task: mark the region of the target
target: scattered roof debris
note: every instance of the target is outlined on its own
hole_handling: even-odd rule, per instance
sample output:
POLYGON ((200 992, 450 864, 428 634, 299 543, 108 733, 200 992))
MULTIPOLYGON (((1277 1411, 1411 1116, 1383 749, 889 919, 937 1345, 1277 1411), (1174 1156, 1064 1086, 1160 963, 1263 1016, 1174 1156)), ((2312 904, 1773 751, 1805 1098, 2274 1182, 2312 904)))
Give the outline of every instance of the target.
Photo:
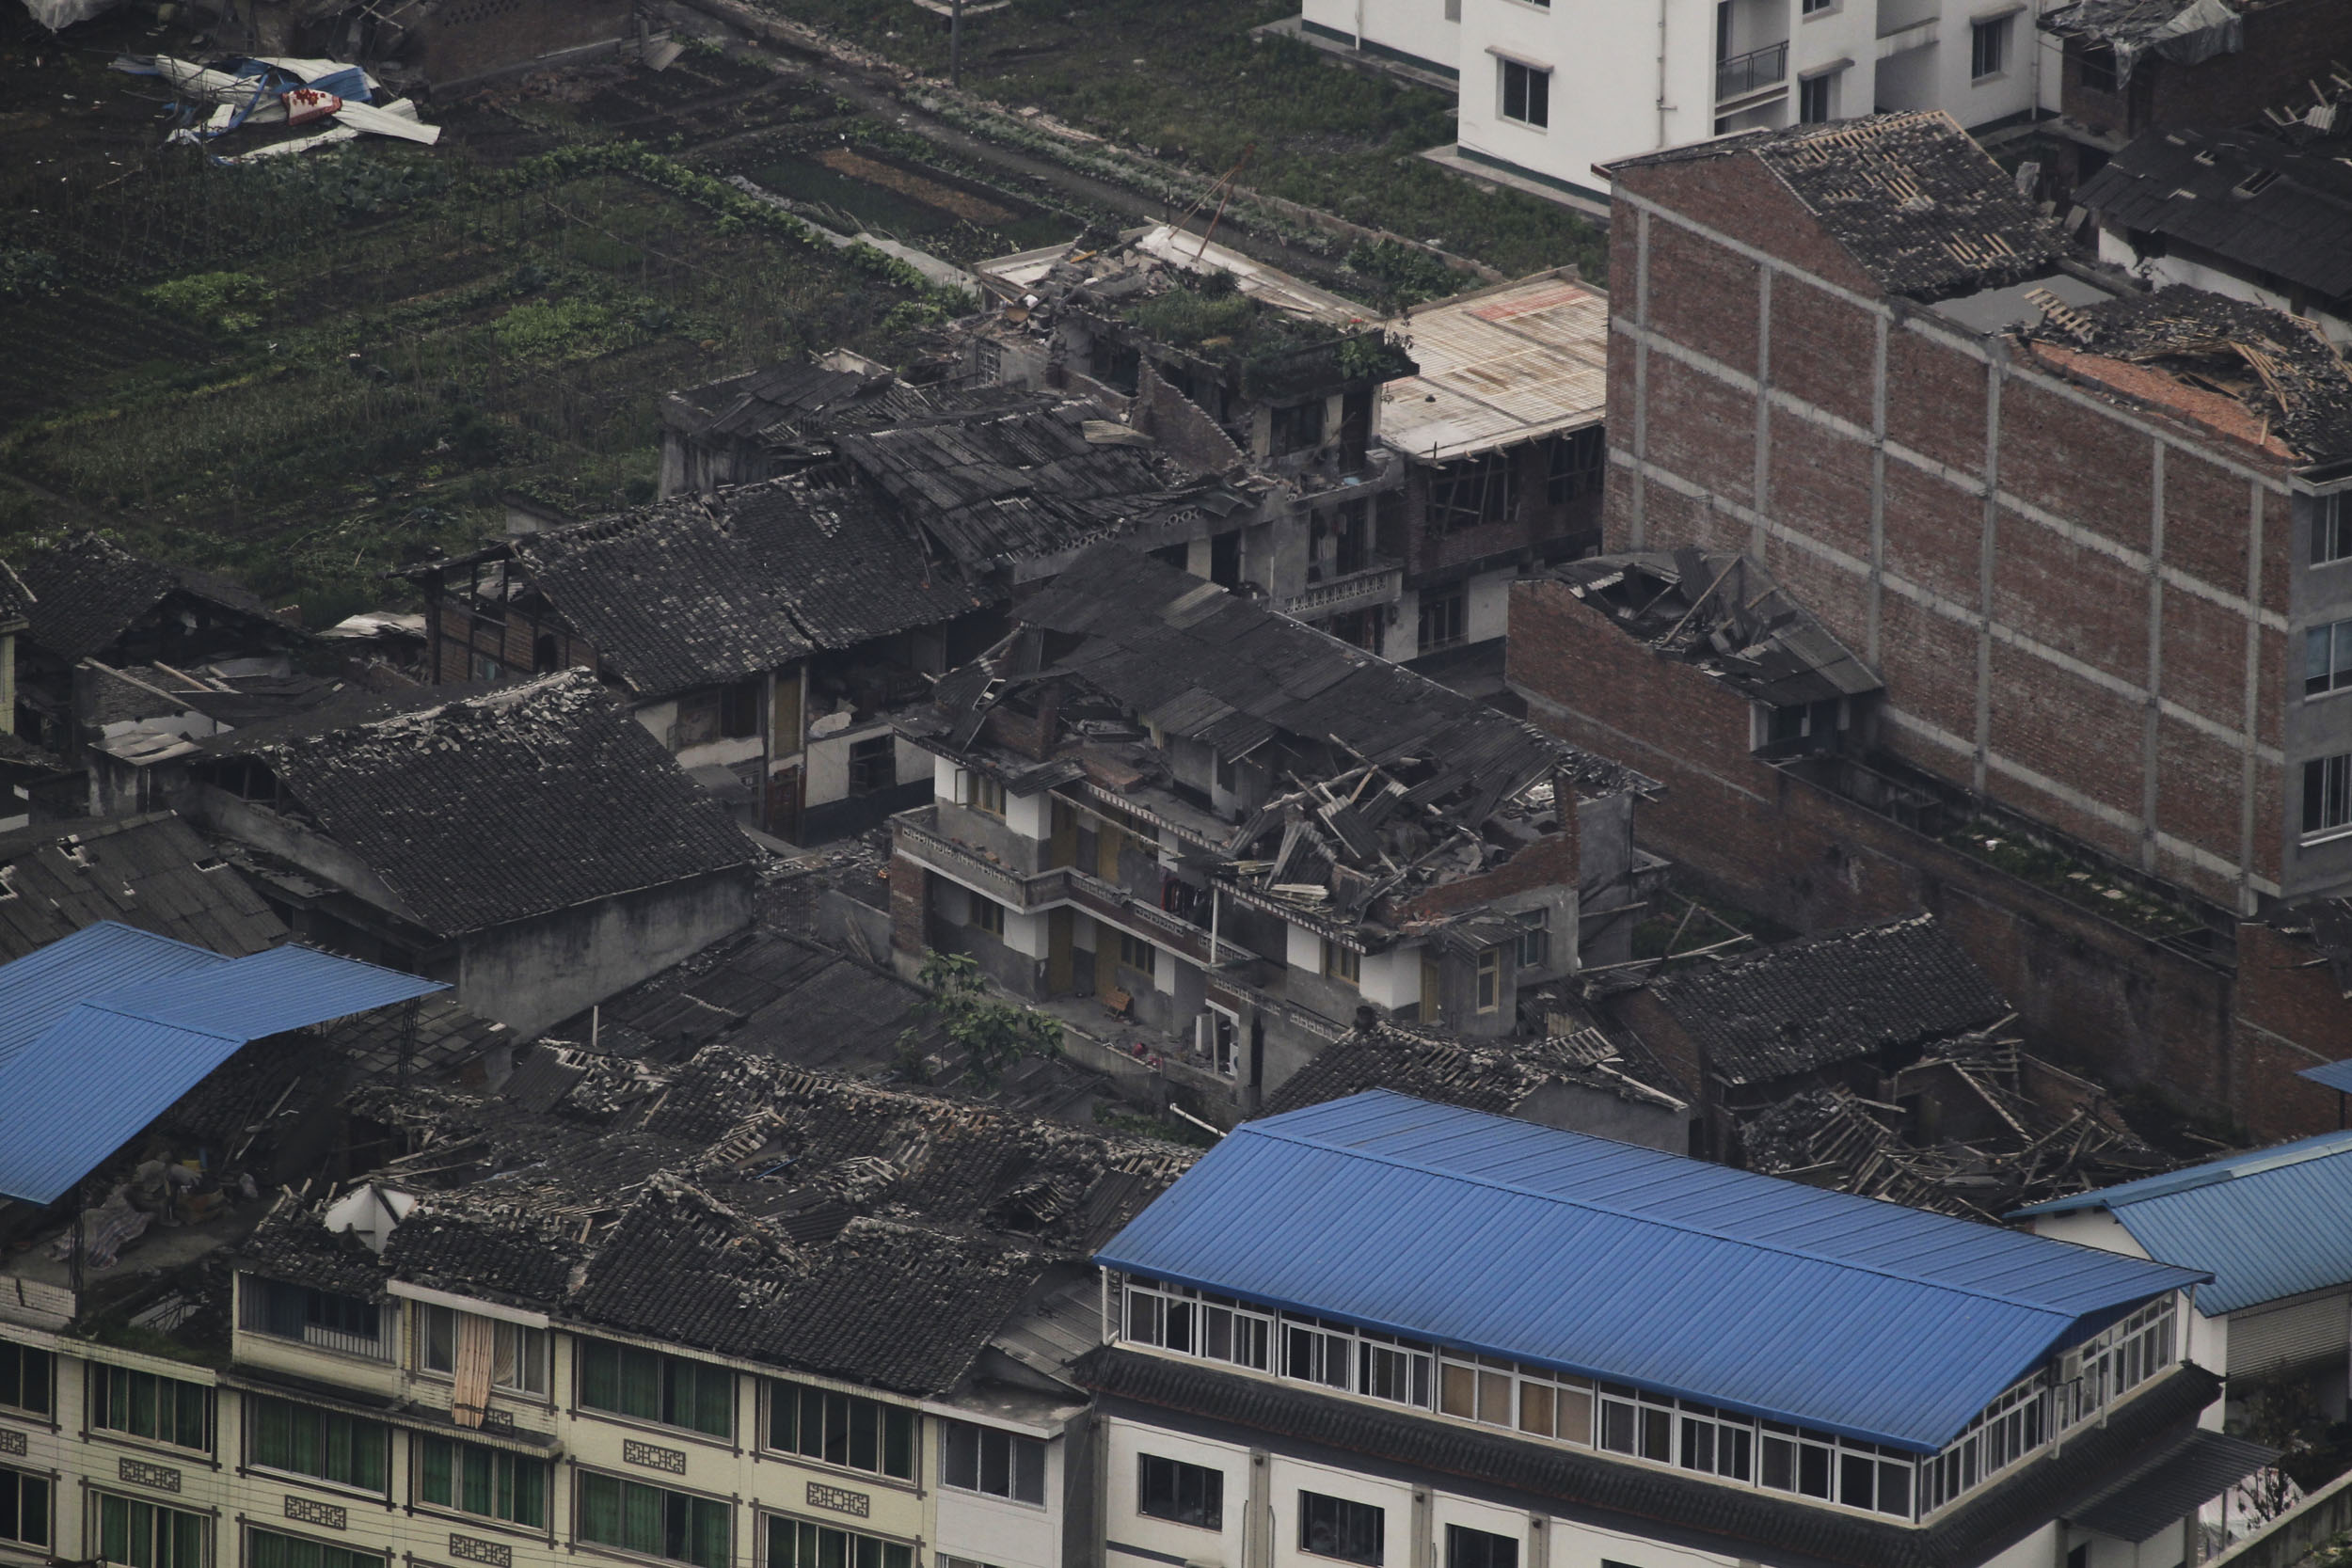
POLYGON ((1820 621, 1785 593, 1765 568, 1749 557, 1684 548, 1672 552, 1639 552, 1585 558, 1554 567, 1550 575, 1661 655, 1692 664, 1749 699, 1781 708, 1881 690, 1882 681, 1820 621))
POLYGON ((1867 1098, 1836 1085, 1802 1091, 1753 1114, 1740 1128, 1741 1146, 1748 1167, 1838 1190, 1989 1222, 2025 1203, 2077 1193, 2169 1168, 2175 1163, 2137 1137, 2100 1087, 2024 1053, 2003 1025, 1946 1041, 1887 1080, 1886 1099, 1867 1098))
POLYGON ((2206 132, 2187 128, 2149 132, 2133 141, 2076 190, 2074 200, 2111 226, 2167 237, 2307 290, 2320 301, 2352 301, 2352 169, 2337 148, 2298 147, 2255 129, 2206 132))
POLYGON ((1258 1114, 1268 1117, 1377 1088, 1469 1109, 1520 1116, 1544 1088, 1565 1085, 1670 1111, 1684 1111, 1686 1092, 1635 1037, 1608 1035, 1593 1021, 1577 1019, 1574 1026, 1536 1038, 1471 1041, 1383 1021, 1359 1026, 1325 1049, 1277 1088, 1258 1114))
MULTIPOLYGON (((900 720, 911 738, 1027 791, 1062 783, 1173 830, 1182 841, 1210 854, 1232 893, 1348 942, 1386 946, 1404 929, 1438 931, 1455 917, 1416 912, 1413 900, 1441 885, 1492 869, 1559 831, 1564 790, 1597 796, 1654 787, 1650 781, 1396 666, 1179 570, 1115 547, 1096 547, 1015 610, 1021 626, 991 654, 940 681, 936 705, 900 720), (1167 754, 1145 729, 1267 768, 1274 793, 1237 826, 1175 793, 1167 754), (1034 732, 1044 726, 1017 750, 1002 743, 1008 723, 1034 732)), ((1480 946, 1504 939, 1482 930, 1480 946)))
POLYGON ((2312 325, 2262 307, 2197 289, 2178 287, 2115 298, 2020 332, 2030 356, 2043 365, 2108 393, 2187 418, 2253 446, 2312 463, 2352 457, 2352 371, 2312 325))
POLYGON ((1563 270, 1415 308, 1397 324, 1419 372, 1387 383, 1381 392, 1380 438, 1384 444, 1423 462, 1442 462, 1599 423, 1605 406, 1609 321, 1607 298, 1563 270))
POLYGON ((1615 170, 1732 156, 1752 155, 1781 179, 1836 243, 1888 293, 1928 302, 2018 282, 2055 269, 2064 252, 2058 233, 2020 194, 2014 181, 1943 110, 1905 110, 1850 120, 1753 132, 1619 161, 1615 170))
POLYGON ((1195 1151, 1152 1140, 1098 1133, 927 1093, 858 1085, 717 1044, 673 1068, 541 1047, 569 1081, 518 1099, 521 1071, 500 1099, 434 1088, 364 1090, 356 1102, 364 1115, 401 1131, 414 1147, 364 1180, 416 1200, 378 1256, 341 1245, 322 1222, 325 1207, 282 1199, 245 1248, 243 1262, 273 1276, 377 1296, 390 1278, 561 1312, 571 1320, 922 1395, 946 1393, 970 1373, 976 1359, 1051 1271, 1079 1262, 1191 1164, 1195 1151))
POLYGON ((284 786, 276 810, 342 844, 384 881, 418 922, 442 936, 461 935, 608 896, 749 865, 752 850, 725 810, 682 773, 665 750, 583 671, 565 671, 479 694, 316 730, 302 719, 224 736, 206 745, 215 757, 262 763, 284 786))
POLYGON ((881 428, 981 408, 1033 405, 1035 395, 1007 386, 962 388, 911 384, 885 368, 868 363, 846 364, 834 356, 820 360, 780 364, 666 394, 660 406, 663 422, 680 435, 735 446, 734 462, 718 483, 749 483, 834 456, 835 437, 844 433, 881 428))
POLYGON ((2041 29, 2064 39, 2080 39, 2113 50, 2118 90, 2127 87, 2141 56, 2150 53, 2186 66, 2243 49, 2245 26, 2239 10, 2224 0, 2074 0, 2044 12, 2038 24, 2041 29))
POLYGON ((167 812, 104 820, 41 825, 0 836, 0 963, 14 959, 100 921, 113 921, 234 958, 264 950, 285 941, 288 929, 246 881, 184 820, 167 812))

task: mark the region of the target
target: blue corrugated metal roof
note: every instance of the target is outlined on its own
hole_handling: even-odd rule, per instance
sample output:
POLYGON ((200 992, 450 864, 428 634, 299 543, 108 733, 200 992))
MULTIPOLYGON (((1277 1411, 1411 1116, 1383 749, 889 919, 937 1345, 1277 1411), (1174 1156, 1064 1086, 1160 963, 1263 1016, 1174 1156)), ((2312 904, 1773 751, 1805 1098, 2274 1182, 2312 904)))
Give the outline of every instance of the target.
POLYGON ((2352 1092, 2352 1058, 2329 1063, 2301 1070, 2297 1075, 2325 1086, 2343 1092, 2352 1092))
POLYGON ((233 959, 110 923, 101 923, 0 968, 0 1195, 50 1203, 247 1041, 448 989, 443 984, 299 947, 284 947, 233 959))
POLYGON ((0 995, 0 1068, 96 990, 162 980, 225 962, 219 955, 162 936, 109 922, 94 925, 0 967, 8 987, 0 995))
POLYGON ((2197 1294, 2201 1313, 2215 1315, 2352 1280, 2352 1130, 2227 1155, 2180 1170, 2029 1206, 2010 1217, 2019 1218, 2106 1208, 2153 1259, 2210 1272, 2215 1281, 2197 1294))
POLYGON ((1240 1126, 1106 1245, 1101 1264, 1447 1344, 1623 1382, 1917 1451, 1934 1451, 2042 1358, 2136 1304, 2202 1279, 2202 1275, 1626 1145, 1377 1091, 1240 1126))

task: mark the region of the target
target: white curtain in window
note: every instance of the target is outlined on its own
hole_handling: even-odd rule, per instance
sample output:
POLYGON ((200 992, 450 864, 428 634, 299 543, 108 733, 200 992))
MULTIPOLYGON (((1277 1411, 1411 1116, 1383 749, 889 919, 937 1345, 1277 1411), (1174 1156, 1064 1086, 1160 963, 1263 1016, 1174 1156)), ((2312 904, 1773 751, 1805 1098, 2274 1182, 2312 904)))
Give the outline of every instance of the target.
POLYGON ((452 1418, 461 1427, 479 1428, 485 1419, 495 1358, 495 1325, 492 1320, 469 1313, 460 1313, 457 1319, 457 1338, 452 1406, 452 1418))

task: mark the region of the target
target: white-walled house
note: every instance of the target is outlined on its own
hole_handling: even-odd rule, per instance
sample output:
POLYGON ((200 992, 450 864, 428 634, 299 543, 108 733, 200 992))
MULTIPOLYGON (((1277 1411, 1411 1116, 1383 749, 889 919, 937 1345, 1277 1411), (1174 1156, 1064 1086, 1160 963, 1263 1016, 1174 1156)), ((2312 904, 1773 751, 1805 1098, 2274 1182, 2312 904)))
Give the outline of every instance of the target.
POLYGON ((1592 173, 1593 166, 1738 131, 1857 118, 1881 110, 1941 108, 1976 132, 2058 107, 2058 51, 2034 27, 2042 0, 1304 0, 1301 29, 1317 43, 1452 75, 1458 85, 1458 146, 1437 151, 1440 161, 1580 200, 1606 202, 1606 183, 1592 173))
MULTIPOLYGON (((2330 1419, 2344 1418, 2352 1370, 2352 1237, 2343 1220, 2352 1197, 2352 1132, 2339 1132, 2264 1148, 2232 1153, 2189 1168, 2033 1205, 2011 1216, 2040 1235, 2211 1273, 2185 1317, 2186 1355, 2228 1379, 2233 1406, 2259 1379, 2305 1381, 2330 1419)), ((2220 1426, 2224 1411, 2217 1405, 2208 1412, 2208 1425, 2220 1426)))

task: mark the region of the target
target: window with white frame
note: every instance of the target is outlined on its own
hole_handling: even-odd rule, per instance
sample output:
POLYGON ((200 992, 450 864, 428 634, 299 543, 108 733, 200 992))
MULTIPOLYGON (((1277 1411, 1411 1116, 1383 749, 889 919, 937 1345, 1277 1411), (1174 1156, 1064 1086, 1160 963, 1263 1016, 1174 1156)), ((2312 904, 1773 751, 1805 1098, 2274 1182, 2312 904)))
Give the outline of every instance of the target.
POLYGON ((395 1348, 383 1332, 386 1312, 380 1304, 357 1296, 246 1275, 239 1290, 242 1328, 339 1352, 387 1360, 393 1359, 395 1348))
POLYGON ((389 1560, 384 1554, 365 1552, 311 1538, 248 1527, 246 1533, 246 1568, 387 1568, 389 1560))
POLYGON ((2309 698, 2352 686, 2352 618, 2309 628, 2305 633, 2306 650, 2303 693, 2309 698))
POLYGON ((1513 917, 1519 928, 1516 964, 1522 969, 1543 969, 1550 963, 1550 911, 1549 907, 1519 911, 1513 917))
POLYGON ((189 1449, 209 1451, 211 1444, 210 1419, 212 1390, 206 1386, 119 1366, 92 1363, 89 1368, 90 1386, 89 1424, 92 1428, 189 1449))
POLYGON ((423 1302, 418 1308, 418 1366, 421 1371, 454 1376, 459 1360, 461 1341, 478 1336, 486 1342, 490 1359, 490 1386, 510 1392, 543 1397, 548 1393, 550 1336, 547 1330, 423 1302))
POLYGON ((1449 1523, 1445 1532, 1445 1568, 1518 1568, 1518 1542, 1512 1537, 1449 1523))
POLYGON ((54 1413, 55 1357, 50 1351, 0 1339, 0 1406, 45 1418, 54 1413))
POLYGON ((2002 17, 1974 23, 1971 27, 1971 78, 1979 81, 2001 73, 2007 67, 2013 16, 2002 17))
POLYGON ((1138 1456, 1137 1513, 1146 1516, 1213 1530, 1222 1529, 1222 1473, 1206 1467, 1159 1456, 1144 1454, 1138 1456))
POLYGON ((1380 1568, 1385 1555, 1385 1511, 1377 1506, 1303 1490, 1298 1493, 1297 1545, 1300 1552, 1361 1564, 1366 1568, 1380 1568))
POLYGON ((1549 123, 1549 93, 1550 71, 1504 58, 1501 62, 1501 114, 1502 119, 1534 128, 1546 128, 1549 123))
POLYGON ((1041 1507, 1044 1501, 1046 1447, 1040 1439, 968 1422, 950 1420, 943 1424, 941 1481, 944 1486, 1041 1507))
POLYGON ((2312 519, 2310 562, 2318 565, 2352 558, 2352 491, 2314 499, 2312 519))
POLYGON ((2169 1295, 2143 1307, 2069 1354, 2060 1363, 2057 1429, 2062 1431, 2090 1418, 2101 1408, 2167 1369, 2175 1359, 2175 1301, 2169 1295))
POLYGON ((1260 1370, 1268 1370, 1275 1323, 1273 1312, 1250 1309, 1230 1298, 1198 1292, 1187 1288, 1131 1278, 1124 1283, 1124 1329, 1121 1337, 1127 1340, 1260 1370))
POLYGON ((52 1544, 54 1487, 49 1478, 0 1467, 0 1540, 44 1549, 52 1544))
POLYGON ((2306 838, 2333 833, 2352 826, 2352 752, 2307 760, 2303 766, 2301 832, 2306 838))
POLYGON ((823 1464, 913 1481, 915 1468, 916 1416, 912 1409, 848 1393, 779 1379, 763 1380, 766 1398, 765 1449, 772 1452, 796 1454, 823 1464))
POLYGON ((97 1525, 94 1556, 116 1568, 209 1568, 213 1521, 205 1515, 103 1493, 94 1497, 97 1525))
POLYGON ((2052 1369, 2039 1370, 1985 1409, 1941 1454, 1928 1457, 1621 1385, 1418 1342, 1301 1314, 1271 1311, 1156 1282, 1113 1275, 1110 1283, 1120 1339, 1224 1360, 1341 1393, 1392 1401, 1438 1415, 1699 1473, 1716 1481, 1771 1490, 1883 1516, 1918 1520, 1953 1502, 2046 1446, 2066 1426, 2163 1370, 2174 1358, 2173 1298, 2154 1302, 2071 1354, 2055 1394, 2052 1369), (1274 1331, 1274 1365, 1264 1361, 1269 1319, 1274 1331), (2071 1413, 2062 1422, 2052 1413, 2054 1397, 2071 1413))
MULTIPOLYGON (((771 1515, 767 1518, 767 1568, 914 1568, 914 1551, 912 1545, 809 1521, 771 1515)), ((943 1566, 952 1560, 942 1557, 938 1560, 943 1566)))
POLYGON ((1811 124, 1825 123, 1835 119, 1834 100, 1836 72, 1824 73, 1802 79, 1799 84, 1799 119, 1801 123, 1811 124))

